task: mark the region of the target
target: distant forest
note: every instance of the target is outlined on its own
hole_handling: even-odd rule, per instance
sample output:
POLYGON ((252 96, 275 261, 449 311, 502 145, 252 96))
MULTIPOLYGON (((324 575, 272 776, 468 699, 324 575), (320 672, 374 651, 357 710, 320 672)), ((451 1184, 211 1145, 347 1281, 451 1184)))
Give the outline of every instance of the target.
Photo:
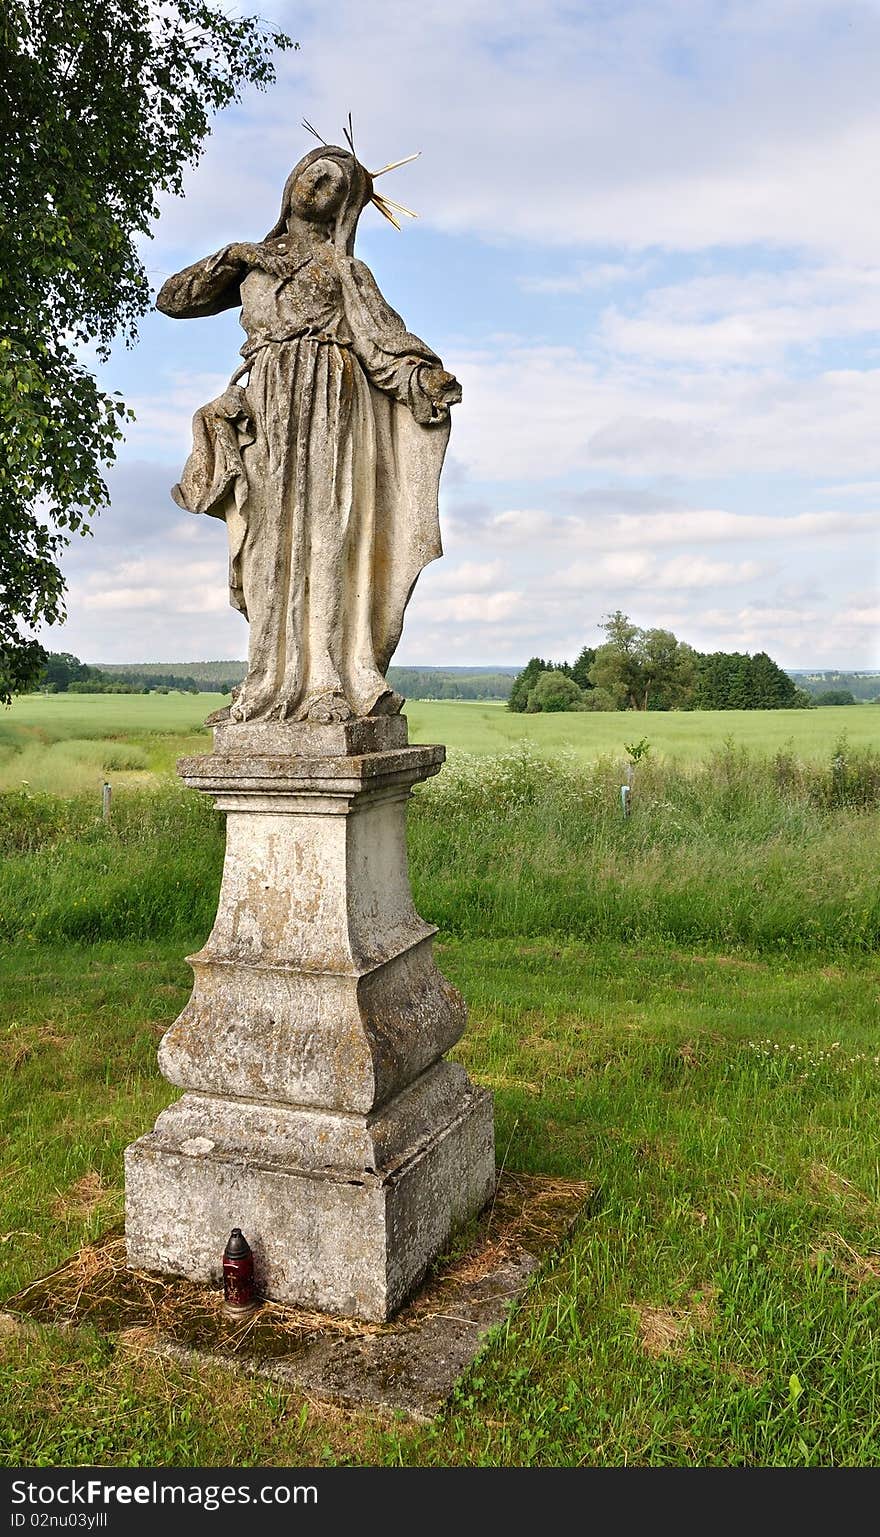
POLYGON ((856 704, 859 699, 875 699, 880 692, 880 675, 835 672, 794 674, 783 669, 766 653, 701 653, 663 628, 642 629, 619 609, 602 623, 607 641, 598 647, 584 646, 572 664, 533 657, 515 679, 508 701, 509 710, 528 713, 569 711, 656 710, 768 710, 856 704), (867 684, 866 692, 856 695, 848 685, 849 678, 859 678, 867 684))
POLYGON ((855 702, 876 702, 880 696, 880 671, 816 671, 787 669, 796 685, 818 700, 831 693, 851 695, 855 702))
MULTIPOLYGON (((768 708, 794 704, 835 705, 880 700, 880 672, 783 670, 762 653, 754 657, 732 654, 698 655, 667 632, 641 632, 631 626, 629 656, 614 648, 584 648, 574 665, 533 658, 527 667, 390 667, 388 681, 408 699, 493 700, 510 702, 513 709, 529 709, 529 698, 542 673, 555 675, 540 685, 549 698, 533 697, 530 709, 612 708, 768 708)), ((51 692, 98 693, 137 693, 165 691, 229 693, 245 677, 246 662, 232 660, 91 665, 68 653, 50 653, 36 688, 51 692)))
MULTIPOLYGON (((246 675, 245 661, 225 660, 215 661, 89 665, 69 653, 51 653, 37 687, 51 691, 76 693, 177 691, 229 693, 246 675)), ((409 699, 507 700, 518 667, 488 669, 477 667, 422 668, 391 667, 388 673, 389 684, 409 699)))

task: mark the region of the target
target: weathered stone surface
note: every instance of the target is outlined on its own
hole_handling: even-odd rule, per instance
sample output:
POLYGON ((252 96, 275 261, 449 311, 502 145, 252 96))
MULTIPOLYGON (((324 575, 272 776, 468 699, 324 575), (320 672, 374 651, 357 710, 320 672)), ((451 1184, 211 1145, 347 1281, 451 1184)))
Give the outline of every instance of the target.
MULTIPOLYGON (((383 299, 368 268, 352 255, 360 211, 375 197, 370 175, 351 152, 332 145, 305 155, 286 182, 280 219, 262 242, 234 242, 165 281, 156 307, 175 318, 197 318, 239 305, 247 340, 228 388, 193 417, 193 450, 172 496, 191 513, 224 519, 228 532, 230 602, 250 620, 248 672, 229 707, 232 723, 266 723, 268 740, 277 722, 308 721, 332 733, 321 753, 339 753, 337 723, 400 711, 402 702, 384 675, 400 637, 405 608, 421 569, 441 554, 438 503, 439 478, 449 435, 449 407, 461 399, 460 385, 383 299)), ((237 750, 221 727, 218 750, 237 750)))
POLYGON ((387 751, 408 745, 408 725, 406 716, 398 714, 363 718, 323 725, 312 722, 250 721, 218 723, 213 729, 214 751, 219 757, 294 756, 315 759, 331 756, 353 756, 387 751))
POLYGON ((401 1089, 455 1043, 466 1025, 463 1001, 435 966, 429 937, 413 949, 361 975, 301 972, 290 966, 247 966, 200 955, 190 958, 196 975, 192 998, 164 1038, 159 1051, 160 1068, 169 1081, 185 1088, 281 1103, 366 1113, 401 1089))
MULTIPOLYGON (((269 1298, 382 1320, 399 1306, 456 1225, 476 1214, 493 1185, 494 1163, 491 1099, 471 1086, 464 1069, 441 1060, 465 1028, 464 1002, 435 966, 432 929, 414 910, 407 872, 405 820, 410 787, 439 769, 443 749, 399 747, 361 755, 261 757, 223 755, 182 762, 186 781, 210 792, 227 812, 227 846, 217 919, 204 948, 192 958, 193 996, 161 1043, 158 1061, 166 1078, 187 1091, 126 1154, 126 1227, 132 1264, 202 1280, 216 1279, 228 1231, 241 1226, 254 1252, 261 1281, 269 1298)), ((305 743, 316 727, 283 727, 305 743)), ((262 724, 229 727, 251 736, 262 724)))
POLYGON ((229 959, 241 964, 284 965, 308 971, 352 974, 397 956, 434 931, 415 913, 408 881, 405 842, 405 822, 408 785, 357 797, 342 796, 332 809, 319 808, 297 815, 290 810, 264 810, 262 806, 228 812, 223 882, 214 929, 201 956, 229 959))
POLYGON ((438 773, 446 757, 443 745, 414 745, 399 749, 384 749, 376 753, 344 757, 334 753, 326 757, 268 755, 254 756, 209 754, 178 760, 178 771, 187 785, 215 795, 219 810, 299 811, 305 814, 348 814, 346 802, 368 790, 409 789, 418 782, 438 773))
POLYGON ((474 1091, 464 1067, 441 1060, 398 1095, 372 1114, 343 1114, 283 1104, 188 1092, 159 1115, 154 1129, 153 1143, 174 1151, 248 1155, 258 1148, 262 1160, 317 1173, 333 1170, 350 1179, 396 1168, 433 1140, 439 1128, 449 1125, 466 1110, 474 1091))
POLYGON ((194 1146, 212 1140, 206 1136, 175 1143, 167 1125, 133 1144, 126 1152, 128 1262, 139 1268, 183 1275, 192 1280, 218 1283, 222 1277, 222 1247, 231 1228, 241 1226, 253 1251, 258 1286, 264 1295, 331 1313, 383 1321, 401 1305, 455 1228, 479 1211, 492 1194, 495 1174, 491 1096, 469 1086, 458 1102, 455 1115, 401 1159, 378 1171, 314 1167, 321 1131, 317 1128, 305 1162, 272 1162, 258 1140, 244 1153, 216 1146, 194 1152, 194 1146))
POLYGON ((160 1047, 160 1067, 171 1083, 205 1092, 366 1113, 398 1092, 450 1049, 465 1028, 463 1000, 438 971, 432 953, 433 930, 415 911, 408 881, 405 820, 410 787, 439 766, 438 749, 407 748, 379 755, 322 760, 317 773, 312 760, 199 759, 182 761, 186 781, 208 789, 227 810, 227 846, 216 924, 204 948, 190 960, 196 976, 192 998, 160 1047), (270 784, 259 772, 270 768, 270 784))

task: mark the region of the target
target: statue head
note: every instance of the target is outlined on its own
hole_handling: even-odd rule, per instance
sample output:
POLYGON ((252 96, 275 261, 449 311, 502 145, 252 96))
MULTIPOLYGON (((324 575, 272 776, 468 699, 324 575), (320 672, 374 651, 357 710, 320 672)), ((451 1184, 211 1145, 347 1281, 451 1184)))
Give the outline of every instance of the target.
POLYGON ((350 151, 337 146, 323 145, 306 154, 293 169, 285 185, 279 219, 265 239, 272 239, 286 233, 292 221, 300 220, 325 225, 331 242, 350 255, 353 251, 358 219, 364 207, 374 196, 371 176, 350 151))

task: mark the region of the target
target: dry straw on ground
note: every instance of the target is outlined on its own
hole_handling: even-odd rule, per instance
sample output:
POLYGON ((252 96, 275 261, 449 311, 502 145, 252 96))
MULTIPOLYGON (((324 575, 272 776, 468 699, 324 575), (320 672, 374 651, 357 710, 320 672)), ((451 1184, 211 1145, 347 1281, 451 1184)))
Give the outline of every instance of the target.
MULTIPOLYGON (((593 1188, 586 1182, 504 1173, 499 1180, 495 1200, 480 1220, 462 1234, 437 1264, 416 1296, 389 1325, 363 1323, 267 1301, 248 1319, 235 1325, 224 1316, 221 1289, 128 1268, 124 1238, 116 1231, 81 1249, 70 1261, 17 1293, 6 1305, 10 1314, 61 1327, 92 1325, 118 1335, 131 1349, 146 1348, 160 1337, 180 1345, 230 1356, 283 1357, 317 1334, 354 1337, 366 1337, 423 1323, 427 1316, 442 1316, 454 1307, 456 1294, 525 1252, 537 1257, 557 1244, 590 1197, 593 1188)), ((91 1210, 107 1194, 98 1176, 85 1176, 62 1199, 81 1201, 83 1210, 91 1210)))

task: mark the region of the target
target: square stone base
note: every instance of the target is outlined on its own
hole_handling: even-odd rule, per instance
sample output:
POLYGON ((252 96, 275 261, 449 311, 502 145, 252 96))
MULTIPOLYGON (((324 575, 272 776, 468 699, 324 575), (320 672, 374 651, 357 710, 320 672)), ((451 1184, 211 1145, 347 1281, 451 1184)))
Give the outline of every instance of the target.
POLYGON ((412 1156, 383 1172, 303 1169, 261 1158, 256 1148, 247 1156, 217 1149, 183 1152, 152 1132, 126 1149, 126 1236, 130 1266, 217 1284, 222 1278, 222 1253, 232 1227, 241 1227, 254 1252, 258 1289, 269 1299, 332 1314, 383 1322, 399 1308, 446 1244, 453 1230, 475 1216, 491 1196, 495 1181, 492 1099, 487 1092, 473 1088, 460 1112, 412 1156))

